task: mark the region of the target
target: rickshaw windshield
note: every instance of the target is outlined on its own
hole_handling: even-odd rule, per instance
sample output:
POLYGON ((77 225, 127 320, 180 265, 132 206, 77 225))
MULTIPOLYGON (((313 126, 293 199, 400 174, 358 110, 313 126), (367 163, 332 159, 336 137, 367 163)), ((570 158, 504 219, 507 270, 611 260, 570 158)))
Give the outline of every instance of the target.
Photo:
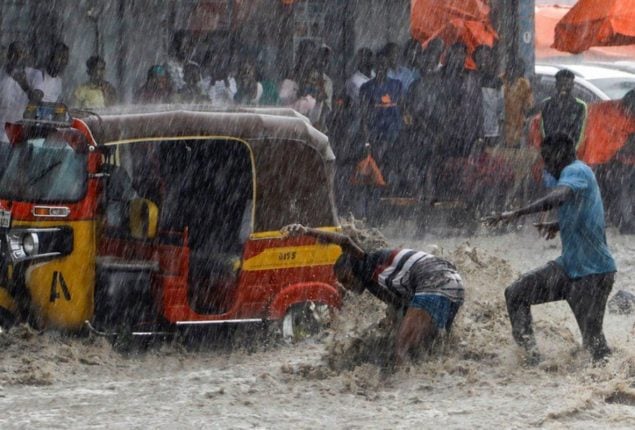
POLYGON ((80 200, 86 192, 87 172, 87 155, 74 150, 61 135, 53 133, 48 136, 29 139, 25 142, 14 145, 11 151, 7 167, 0 181, 0 198, 9 200, 43 202, 71 202, 80 200))

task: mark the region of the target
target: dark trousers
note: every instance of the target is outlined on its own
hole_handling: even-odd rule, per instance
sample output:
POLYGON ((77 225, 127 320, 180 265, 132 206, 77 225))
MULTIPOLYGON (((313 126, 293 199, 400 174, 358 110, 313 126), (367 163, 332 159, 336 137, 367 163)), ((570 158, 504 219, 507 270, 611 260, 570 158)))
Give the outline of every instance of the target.
POLYGON ((559 265, 552 261, 541 267, 525 274, 505 290, 505 295, 509 316, 511 321, 513 337, 518 344, 529 350, 535 348, 535 341, 532 326, 531 305, 563 300, 567 301, 574 314, 582 335, 584 347, 588 349, 595 359, 599 359, 610 353, 603 331, 603 321, 607 299, 614 282, 614 273, 597 274, 575 279, 570 279, 559 265))

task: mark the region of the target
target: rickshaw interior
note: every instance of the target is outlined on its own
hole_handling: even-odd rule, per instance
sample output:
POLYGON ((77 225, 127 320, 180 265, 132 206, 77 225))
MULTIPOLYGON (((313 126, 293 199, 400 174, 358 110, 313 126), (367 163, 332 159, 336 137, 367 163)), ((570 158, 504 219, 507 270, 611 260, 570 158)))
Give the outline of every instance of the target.
POLYGON ((158 207, 158 225, 156 241, 168 246, 187 247, 189 254, 188 284, 190 305, 196 312, 206 314, 224 312, 231 305, 243 246, 252 231, 254 205, 253 170, 250 150, 243 141, 229 139, 143 141, 107 146, 106 169, 109 173, 107 190, 105 237, 123 239, 127 241, 134 240, 126 214, 130 213, 130 202, 134 199, 147 199, 158 207))

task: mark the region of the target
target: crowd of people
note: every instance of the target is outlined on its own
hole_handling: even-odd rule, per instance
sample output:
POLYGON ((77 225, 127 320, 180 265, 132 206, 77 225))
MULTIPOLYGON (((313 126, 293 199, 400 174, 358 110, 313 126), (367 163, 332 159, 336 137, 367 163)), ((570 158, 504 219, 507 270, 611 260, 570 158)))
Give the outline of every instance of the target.
MULTIPOLYGON (((508 61, 502 72, 498 66, 496 47, 481 45, 470 54, 461 41, 448 46, 440 39, 431 40, 424 45, 411 39, 402 47, 390 42, 375 52, 368 48, 358 49, 354 61, 354 71, 345 79, 333 79, 331 70, 332 49, 305 39, 298 44, 293 66, 274 72, 245 51, 233 54, 223 46, 201 47, 184 31, 177 31, 172 39, 169 57, 166 62, 149 66, 145 79, 133 93, 133 103, 191 103, 223 108, 239 105, 253 105, 290 107, 308 117, 315 127, 328 134, 337 157, 338 171, 336 184, 339 203, 346 211, 359 209, 354 199, 368 200, 367 194, 357 192, 352 185, 361 183, 393 196, 423 197, 429 202, 447 199, 465 198, 473 204, 486 202, 491 207, 511 199, 526 201, 530 167, 537 158, 537 149, 522 151, 533 146, 527 130, 528 117, 541 113, 536 128, 537 141, 549 134, 565 131, 578 145, 583 138, 587 106, 572 95, 574 74, 564 69, 556 75, 556 91, 549 99, 535 103, 522 60, 508 61), (350 179, 368 172, 360 171, 360 163, 369 153, 375 166, 372 177, 356 181, 350 179)), ((105 79, 107 64, 101 56, 92 56, 86 60, 87 81, 71 91, 64 87, 63 74, 69 60, 69 47, 60 42, 55 44, 43 65, 37 69, 28 66, 30 54, 25 43, 17 41, 10 44, 0 83, 0 122, 19 121, 28 101, 63 102, 74 108, 91 110, 112 106, 123 102, 117 89, 105 79)))

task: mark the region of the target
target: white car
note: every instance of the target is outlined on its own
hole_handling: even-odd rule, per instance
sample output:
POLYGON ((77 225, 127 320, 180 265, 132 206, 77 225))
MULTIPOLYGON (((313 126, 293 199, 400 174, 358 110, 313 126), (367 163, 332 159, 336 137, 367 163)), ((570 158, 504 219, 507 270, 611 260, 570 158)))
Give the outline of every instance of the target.
POLYGON ((619 60, 611 62, 598 62, 592 64, 602 67, 616 69, 635 74, 635 61, 625 60, 619 60))
POLYGON ((582 64, 536 64, 535 69, 535 79, 533 83, 533 87, 535 100, 539 101, 551 96, 555 93, 555 75, 559 70, 567 69, 573 72, 575 76, 573 95, 588 103, 606 100, 613 100, 622 98, 629 90, 635 89, 635 74, 613 67, 582 64))

